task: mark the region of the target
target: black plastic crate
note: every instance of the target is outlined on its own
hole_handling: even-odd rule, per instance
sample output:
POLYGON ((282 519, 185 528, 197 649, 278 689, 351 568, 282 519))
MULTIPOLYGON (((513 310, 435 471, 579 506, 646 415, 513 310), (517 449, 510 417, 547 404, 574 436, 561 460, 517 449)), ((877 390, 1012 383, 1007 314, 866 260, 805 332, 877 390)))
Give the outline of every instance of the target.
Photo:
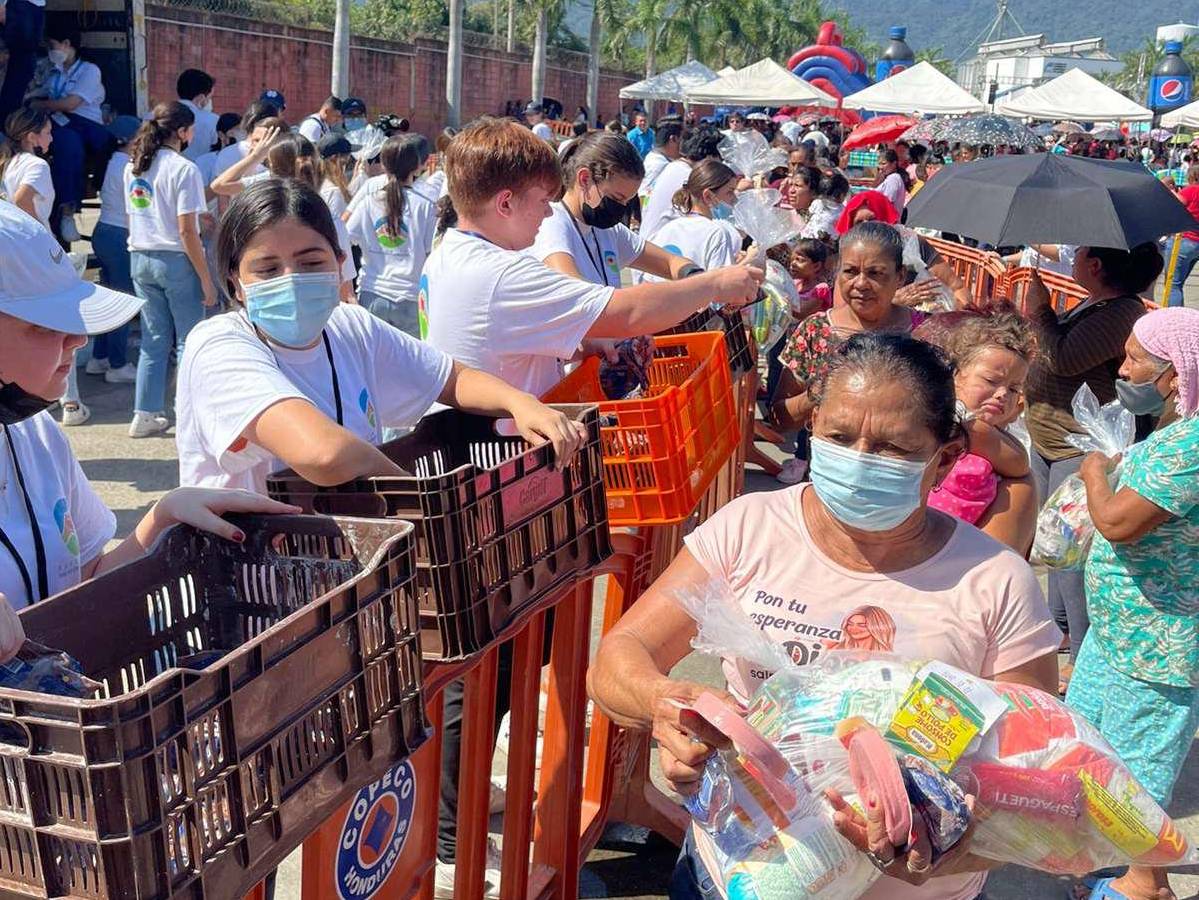
POLYGON ((458 659, 484 649, 505 626, 569 578, 592 568, 612 554, 603 482, 598 407, 578 404, 555 406, 587 427, 588 439, 567 469, 555 471, 553 447, 497 434, 495 419, 448 410, 425 417, 410 434, 380 446, 383 453, 414 476, 363 478, 335 487, 316 487, 288 469, 271 475, 267 483, 269 495, 317 513, 400 518, 416 524, 418 591, 423 651, 427 659, 458 659))
POLYGON ((735 376, 749 372, 757 365, 756 352, 749 339, 748 330, 740 314, 736 313, 729 315, 708 308, 693 314, 678 325, 661 333, 664 334, 685 334, 716 331, 724 334, 726 347, 731 373, 735 376))
POLYGON ((18 691, 0 691, 0 896, 215 900, 241 898, 343 803, 426 740, 415 594, 412 528, 407 523, 304 516, 234 518, 248 537, 241 546, 180 525, 167 531, 145 557, 20 612, 28 636, 71 653, 104 688, 97 699, 80 700, 18 691))

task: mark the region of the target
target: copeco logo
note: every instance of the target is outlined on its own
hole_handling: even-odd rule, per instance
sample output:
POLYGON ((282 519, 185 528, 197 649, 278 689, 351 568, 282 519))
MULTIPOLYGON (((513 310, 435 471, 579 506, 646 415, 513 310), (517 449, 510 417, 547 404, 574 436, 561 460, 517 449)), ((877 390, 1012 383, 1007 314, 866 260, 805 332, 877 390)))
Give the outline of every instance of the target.
POLYGON ((352 802, 341 831, 335 869, 337 896, 343 900, 369 900, 388 878, 400 857, 412 825, 417 786, 414 770, 409 762, 405 761, 393 767, 380 779, 361 789, 352 802))

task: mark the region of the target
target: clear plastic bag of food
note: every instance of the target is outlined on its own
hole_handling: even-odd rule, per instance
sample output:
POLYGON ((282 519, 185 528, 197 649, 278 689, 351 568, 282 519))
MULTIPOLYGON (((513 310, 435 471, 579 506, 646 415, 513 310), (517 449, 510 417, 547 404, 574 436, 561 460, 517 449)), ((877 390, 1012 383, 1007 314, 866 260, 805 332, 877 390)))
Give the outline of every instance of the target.
POLYGON ((709 758, 701 790, 686 805, 716 854, 729 895, 770 900, 787 897, 853 900, 873 881, 872 868, 832 826, 827 790, 834 790, 860 811, 859 793, 867 786, 878 795, 897 836, 906 835, 915 816, 926 822, 936 853, 948 852, 963 835, 972 816, 965 810, 965 794, 974 795, 972 854, 1059 874, 1081 875, 1102 867, 1137 864, 1157 866, 1199 864, 1199 853, 1138 782, 1095 728, 1055 697, 1025 685, 991 682, 942 663, 860 651, 829 650, 804 667, 794 664, 783 647, 770 641, 718 585, 676 599, 698 623, 695 649, 743 660, 770 673, 743 711, 706 704, 697 712, 730 738, 731 746, 709 758), (903 777, 898 790, 883 790, 896 771, 903 777), (863 780, 863 759, 871 776, 863 780))
POLYGON ((800 228, 788 211, 779 207, 781 193, 773 187, 742 191, 733 207, 733 220, 737 227, 752 239, 753 245, 750 249, 750 255, 763 254, 771 247, 790 242, 799 234, 800 228))
MULTIPOLYGON (((1038 515, 1031 559, 1054 569, 1078 569, 1084 566, 1093 541, 1094 527, 1087 505, 1085 486, 1079 474, 1072 474, 1064 480, 1050 496, 1038 515)), ((1069 443, 1084 452, 1099 451, 1110 457, 1122 454, 1135 440, 1135 417, 1117 401, 1101 406, 1089 386, 1084 384, 1074 396, 1072 403, 1073 416, 1085 432, 1066 436, 1069 443)), ((1113 480, 1118 477, 1118 469, 1112 473, 1113 480)))
POLYGON ((368 125, 362 128, 346 132, 345 137, 352 147, 351 156, 356 160, 362 162, 368 161, 378 156, 387 140, 387 135, 380 129, 373 125, 368 125))
POLYGON ((717 147, 722 159, 729 167, 746 178, 750 178, 767 173, 777 168, 787 168, 789 163, 787 153, 779 148, 771 148, 762 140, 751 137, 747 132, 745 139, 728 134, 717 147))
POLYGON ((798 303, 798 293, 792 280, 781 264, 769 258, 766 264, 766 279, 762 286, 762 299, 745 308, 744 316, 759 347, 770 348, 794 321, 793 309, 798 303))

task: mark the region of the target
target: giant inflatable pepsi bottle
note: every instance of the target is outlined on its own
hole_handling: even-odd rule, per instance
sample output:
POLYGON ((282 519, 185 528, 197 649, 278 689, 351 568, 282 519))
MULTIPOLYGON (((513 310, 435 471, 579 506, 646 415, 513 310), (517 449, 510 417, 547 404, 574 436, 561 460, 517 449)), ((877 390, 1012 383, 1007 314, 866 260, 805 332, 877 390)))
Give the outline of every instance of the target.
POLYGON ((1176 41, 1167 41, 1164 45, 1165 57, 1154 70, 1149 84, 1148 97, 1148 106, 1155 112, 1166 112, 1187 104, 1191 100, 1193 78, 1190 67, 1181 55, 1183 43, 1176 41))
POLYGON ((890 43, 876 64, 875 81, 881 81, 890 76, 903 71, 915 64, 915 54, 906 42, 906 27, 895 26, 890 29, 889 33, 890 43))

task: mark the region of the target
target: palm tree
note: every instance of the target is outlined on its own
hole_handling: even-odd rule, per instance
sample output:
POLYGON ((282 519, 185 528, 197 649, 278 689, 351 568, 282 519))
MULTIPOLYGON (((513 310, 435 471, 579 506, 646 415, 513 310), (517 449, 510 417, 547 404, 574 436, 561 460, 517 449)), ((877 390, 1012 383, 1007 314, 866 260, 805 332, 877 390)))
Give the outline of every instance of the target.
POLYGON ((507 53, 511 54, 515 52, 516 23, 515 0, 508 0, 507 19, 506 48, 507 53))
POLYGON ((461 123, 461 83, 462 61, 462 25, 464 0, 448 0, 448 35, 446 81, 447 124, 457 128, 461 123))
POLYGON ((532 4, 535 15, 534 46, 532 65, 532 101, 541 104, 544 93, 547 46, 551 30, 551 17, 556 21, 560 19, 563 11, 564 0, 533 0, 532 4))

